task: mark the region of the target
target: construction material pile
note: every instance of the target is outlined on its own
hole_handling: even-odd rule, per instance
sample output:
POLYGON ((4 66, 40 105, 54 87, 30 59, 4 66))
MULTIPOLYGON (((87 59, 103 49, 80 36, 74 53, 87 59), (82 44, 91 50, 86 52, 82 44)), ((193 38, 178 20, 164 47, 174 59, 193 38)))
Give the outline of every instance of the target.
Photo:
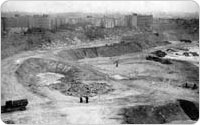
POLYGON ((48 86, 52 89, 53 89, 57 90, 66 95, 71 96, 75 96, 79 97, 83 96, 87 96, 91 97, 96 96, 99 94, 105 94, 111 91, 113 91, 113 90, 110 85, 109 85, 105 83, 97 83, 85 84, 80 82, 74 81, 70 82, 67 83, 63 82, 55 84, 52 84, 48 86))

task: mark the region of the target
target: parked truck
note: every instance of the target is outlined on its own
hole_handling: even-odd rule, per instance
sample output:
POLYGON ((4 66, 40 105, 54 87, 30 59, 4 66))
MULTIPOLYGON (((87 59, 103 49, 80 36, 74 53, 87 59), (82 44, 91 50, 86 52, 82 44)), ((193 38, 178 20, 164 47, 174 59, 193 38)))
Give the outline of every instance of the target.
POLYGON ((26 110, 26 106, 28 105, 28 100, 26 99, 22 99, 20 100, 13 100, 15 101, 11 100, 7 101, 6 102, 4 106, 1 106, 1 113, 4 113, 16 111, 22 111, 26 110))

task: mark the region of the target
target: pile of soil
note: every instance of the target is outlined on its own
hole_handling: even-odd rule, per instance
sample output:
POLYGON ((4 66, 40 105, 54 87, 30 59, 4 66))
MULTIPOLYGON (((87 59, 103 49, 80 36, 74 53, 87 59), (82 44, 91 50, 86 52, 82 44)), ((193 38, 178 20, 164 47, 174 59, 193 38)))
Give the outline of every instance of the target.
MULTIPOLYGON (((140 52, 144 49, 145 49, 161 45, 162 44, 164 43, 160 42, 154 42, 146 40, 144 41, 132 41, 124 42, 124 41, 119 43, 115 43, 111 45, 102 46, 98 47, 82 48, 75 49, 71 50, 64 50, 58 53, 58 56, 64 58, 69 58, 70 55, 71 59, 77 60, 87 58, 105 57, 109 57, 118 56, 130 53, 139 52, 140 52)), ((165 43, 163 44, 168 44, 166 43, 165 43)))
POLYGON ((164 59, 159 57, 153 56, 148 56, 147 55, 146 60, 149 60, 162 63, 163 64, 172 64, 172 62, 168 59, 164 59))
POLYGON ((159 57, 164 57, 168 54, 166 53, 161 50, 158 50, 151 53, 159 57))
POLYGON ((162 105, 155 106, 151 105, 140 105, 132 107, 124 108, 120 111, 122 113, 118 114, 123 116, 123 123, 126 124, 159 124, 168 123, 175 120, 185 120, 189 119, 194 120, 198 120, 199 115, 198 112, 199 112, 198 109, 193 102, 188 101, 184 100, 179 100, 175 102, 172 102, 162 105))
POLYGON ((113 91, 112 87, 109 85, 105 83, 96 83, 86 84, 79 82, 74 81, 72 82, 65 83, 63 82, 56 84, 52 84, 48 86, 51 88, 59 91, 65 95, 70 96, 80 97, 81 96, 87 96, 91 97, 96 96, 99 94, 105 94, 111 91, 113 91))

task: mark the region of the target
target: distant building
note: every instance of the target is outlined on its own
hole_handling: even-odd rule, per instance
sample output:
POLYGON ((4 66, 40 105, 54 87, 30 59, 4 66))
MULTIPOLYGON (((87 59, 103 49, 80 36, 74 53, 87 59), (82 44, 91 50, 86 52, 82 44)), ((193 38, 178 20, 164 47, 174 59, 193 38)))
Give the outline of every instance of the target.
POLYGON ((2 24, 1 22, 2 26, 2 30, 5 31, 9 32, 10 33, 20 33, 27 30, 29 26, 29 20, 28 16, 20 16, 18 15, 14 17, 7 17, 9 18, 5 17, 0 18, 2 19, 2 24))
POLYGON ((124 27, 125 25, 125 18, 121 17, 122 18, 115 18, 115 27, 124 27))
POLYGON ((102 26, 102 18, 93 17, 91 16, 87 16, 86 20, 85 21, 90 25, 92 25, 98 27, 102 26))
POLYGON ((1 32, 2 32, 6 31, 6 17, 1 17, 1 32))
POLYGON ((138 15, 137 18, 137 27, 142 27, 151 28, 151 27, 153 23, 153 16, 151 15, 138 15))
POLYGON ((113 18, 105 17, 102 19, 102 23, 104 24, 102 24, 104 28, 114 28, 115 26, 115 19, 113 18))
POLYGON ((143 27, 150 28, 152 26, 153 22, 153 16, 151 15, 140 15, 133 13, 135 14, 130 15, 126 15, 124 21, 125 19, 125 26, 129 27, 130 28, 134 28, 132 27, 139 28, 137 27, 141 28, 145 28, 143 27))
POLYGON ((17 18, 13 17, 9 17, 11 18, 7 18, 6 17, 5 22, 6 29, 17 27, 18 27, 17 23, 17 21, 18 23, 17 18))
POLYGON ((56 29, 65 24, 66 24, 66 18, 61 17, 57 17, 53 19, 52 22, 52 27, 56 28, 56 29))
POLYGON ((125 19, 125 26, 130 28, 137 27, 137 14, 134 14, 130 15, 126 15, 124 21, 125 19))
POLYGON ((13 30, 14 32, 22 30, 23 31, 29 28, 35 28, 54 29, 60 28, 61 25, 67 24, 71 24, 76 25, 80 27, 85 26, 91 26, 109 28, 120 27, 139 28, 151 28, 153 23, 153 16, 151 15, 140 15, 133 13, 134 14, 122 16, 117 18, 109 17, 103 16, 105 17, 98 17, 88 16, 84 18, 82 17, 53 17, 55 18, 48 16, 50 15, 42 15, 24 16, 16 15, 13 17, 6 18, 2 18, 2 31, 4 31, 13 30))
POLYGON ((93 18, 92 20, 92 24, 97 27, 103 27, 103 23, 102 18, 93 18))
POLYGON ((53 29, 54 28, 52 24, 52 19, 47 15, 33 15, 35 16, 31 17, 29 21, 31 21, 29 23, 29 27, 32 28, 40 28, 49 29, 53 29))
POLYGON ((68 20, 68 24, 75 24, 84 23, 86 21, 82 18, 69 18, 68 20))

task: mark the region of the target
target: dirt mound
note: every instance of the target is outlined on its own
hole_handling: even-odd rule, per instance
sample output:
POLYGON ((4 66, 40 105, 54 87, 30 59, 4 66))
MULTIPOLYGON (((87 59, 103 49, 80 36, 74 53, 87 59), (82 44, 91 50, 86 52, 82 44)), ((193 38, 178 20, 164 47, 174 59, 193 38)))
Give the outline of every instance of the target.
POLYGON ((150 56, 150 55, 146 57, 146 61, 147 60, 163 63, 161 64, 172 64, 169 59, 165 59, 154 56, 150 56))
POLYGON ((50 88, 55 89, 66 95, 74 96, 78 97, 83 96, 83 95, 88 96, 90 97, 95 96, 99 94, 103 94, 108 93, 108 92, 113 90, 108 84, 104 83, 94 83, 96 82, 89 84, 84 84, 80 82, 72 81, 74 82, 63 82, 56 84, 52 84, 49 86, 50 88))
POLYGON ((164 42, 152 42, 147 40, 145 41, 138 41, 124 42, 124 41, 119 43, 115 43, 111 45, 102 46, 98 47, 84 48, 80 48, 72 50, 64 50, 58 53, 58 57, 59 56, 63 58, 69 58, 70 55, 71 59, 77 60, 80 59, 87 58, 104 57, 109 57, 118 56, 130 53, 139 52, 145 49, 161 45, 164 42))
POLYGON ((122 109, 121 113, 118 115, 123 115, 124 121, 123 123, 128 124, 157 124, 168 123, 175 120, 185 120, 190 118, 193 120, 198 120, 198 109, 193 106, 196 106, 192 103, 194 102, 185 101, 181 100, 182 101, 171 102, 173 103, 168 103, 164 105, 157 106, 147 105, 142 105, 126 108, 122 109))
POLYGON ((98 83, 93 81, 103 80, 107 77, 103 74, 97 71, 95 71, 91 69, 86 69, 86 68, 73 65, 67 63, 44 59, 38 58, 31 58, 27 60, 16 70, 16 75, 18 79, 23 85, 27 87, 34 92, 35 92, 37 91, 37 87, 46 86, 50 88, 54 88, 54 89, 58 90, 66 95, 75 96, 80 96, 81 92, 80 90, 82 90, 85 88, 89 88, 89 96, 94 96, 100 93, 101 94, 105 93, 111 90, 111 86, 110 86, 105 83, 98 83), (42 73, 54 73, 61 74, 65 77, 60 78, 56 84, 52 82, 45 85, 44 83, 40 83, 41 79, 40 81, 37 75, 42 73), (94 82, 88 85, 82 82, 83 81, 92 81, 94 82))
POLYGON ((199 108, 195 106, 198 106, 198 104, 195 105, 194 103, 186 100, 180 100, 182 99, 178 100, 180 104, 180 105, 184 111, 190 118, 192 120, 198 120, 199 118, 199 108))

